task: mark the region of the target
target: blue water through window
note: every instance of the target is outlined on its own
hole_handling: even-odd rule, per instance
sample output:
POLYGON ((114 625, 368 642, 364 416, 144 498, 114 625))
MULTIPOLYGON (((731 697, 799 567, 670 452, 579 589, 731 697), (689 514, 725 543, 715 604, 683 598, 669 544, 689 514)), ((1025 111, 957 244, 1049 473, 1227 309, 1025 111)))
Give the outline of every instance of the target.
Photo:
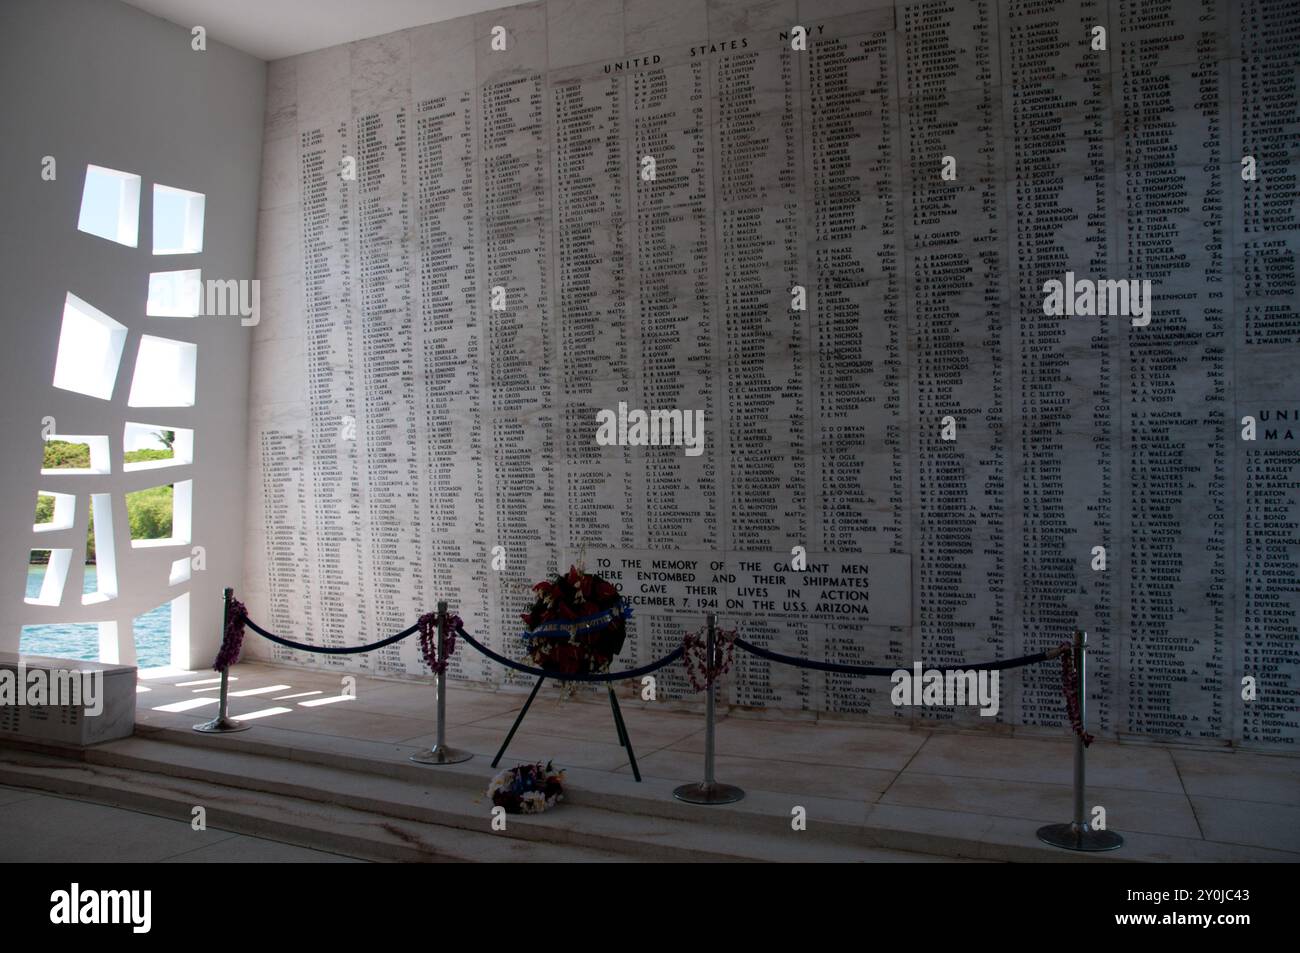
MULTIPOLYGON (((61 623, 23 626, 19 651, 25 654, 43 655, 84 660, 97 660, 99 653, 98 625, 92 623, 61 623)), ((133 624, 138 667, 142 669, 170 665, 171 606, 168 602, 135 618, 133 624)), ((42 565, 30 565, 28 569, 26 594, 31 597, 39 594, 46 567, 42 565)), ((96 569, 92 566, 86 566, 83 594, 96 592, 96 569)), ((69 584, 76 571, 74 566, 69 573, 69 584)))

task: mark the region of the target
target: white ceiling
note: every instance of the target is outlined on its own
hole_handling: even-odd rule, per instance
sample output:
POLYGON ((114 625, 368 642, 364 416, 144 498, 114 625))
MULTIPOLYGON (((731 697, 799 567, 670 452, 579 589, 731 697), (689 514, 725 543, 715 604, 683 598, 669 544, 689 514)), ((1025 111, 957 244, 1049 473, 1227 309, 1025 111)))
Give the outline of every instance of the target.
POLYGON ((124 0, 131 5, 189 29, 197 25, 205 27, 209 38, 245 51, 267 61, 424 24, 512 5, 527 0, 124 0))

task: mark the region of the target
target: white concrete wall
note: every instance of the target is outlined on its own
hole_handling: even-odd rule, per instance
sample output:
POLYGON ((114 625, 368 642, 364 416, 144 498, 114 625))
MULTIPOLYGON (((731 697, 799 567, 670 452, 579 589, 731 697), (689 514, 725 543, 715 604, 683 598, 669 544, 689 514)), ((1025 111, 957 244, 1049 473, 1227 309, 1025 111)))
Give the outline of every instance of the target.
POLYGON ((221 589, 241 579, 249 335, 237 317, 164 318, 144 316, 149 271, 201 267, 203 278, 253 278, 266 65, 259 60, 210 40, 204 53, 192 50, 190 32, 113 0, 7 0, 0 8, 0 75, 5 121, 0 141, 0 188, 4 211, 0 224, 0 387, 0 650, 16 650, 22 625, 56 622, 117 622, 119 645, 102 647, 124 663, 135 662, 131 619, 189 591, 192 622, 188 644, 173 645, 174 663, 208 666, 219 642, 221 589), (51 386, 65 300, 71 291, 129 329, 110 401, 84 396, 51 386), (195 406, 186 408, 127 408, 137 347, 144 333, 198 344, 195 406), (88 162, 141 176, 139 244, 133 249, 77 231, 82 189, 88 162), (131 549, 123 494, 174 480, 193 480, 192 544, 131 549), (152 255, 152 186, 155 182, 206 194, 204 245, 199 255, 152 255), (99 605, 81 605, 80 592, 91 493, 111 493, 119 596, 99 605), (125 420, 194 429, 193 465, 127 473, 121 468, 125 420), (42 476, 42 419, 53 416, 58 433, 107 435, 113 466, 110 474, 42 476), (72 561, 60 607, 31 606, 24 602, 24 579, 30 548, 71 547, 72 561), (36 534, 31 527, 38 489, 76 493, 75 525, 68 530, 36 534), (168 585, 170 565, 202 545, 207 565, 187 583, 168 585), (42 156, 57 159, 57 179, 42 181, 42 156))

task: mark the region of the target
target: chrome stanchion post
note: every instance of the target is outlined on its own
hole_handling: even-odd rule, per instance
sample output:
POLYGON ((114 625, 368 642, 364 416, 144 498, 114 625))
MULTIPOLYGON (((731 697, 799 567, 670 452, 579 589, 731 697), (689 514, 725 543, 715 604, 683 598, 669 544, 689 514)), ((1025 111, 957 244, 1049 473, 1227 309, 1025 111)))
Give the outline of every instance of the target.
POLYGON ((441 765, 465 762, 473 757, 472 753, 448 747, 446 743, 446 657, 448 617, 446 600, 437 603, 438 660, 441 664, 441 670, 436 673, 436 742, 432 749, 412 755, 409 760, 418 764, 441 765))
POLYGON ((711 612, 707 617, 705 649, 706 664, 705 711, 705 752, 704 779, 703 783, 682 785, 673 790, 675 799, 694 804, 718 804, 733 803, 744 798, 744 791, 737 786, 716 783, 714 769, 715 747, 715 694, 714 673, 719 669, 720 653, 715 644, 715 616, 711 612))
POLYGON ((1053 824, 1041 827, 1037 832, 1039 840, 1052 846, 1083 852, 1097 852, 1118 849, 1123 843, 1122 835, 1109 830, 1093 830, 1087 822, 1085 789, 1086 785, 1085 745, 1082 736, 1087 724, 1086 687, 1086 632, 1076 630, 1073 637, 1073 654, 1075 669, 1080 728, 1075 738, 1073 795, 1074 803, 1074 820, 1070 823, 1053 824))
MULTIPOLYGON (((220 671, 221 676, 218 715, 210 721, 193 726, 193 730, 206 733, 224 733, 246 730, 252 726, 228 717, 228 665, 220 671)), ((224 601, 222 635, 223 645, 230 621, 233 590, 230 586, 224 589, 224 601)))

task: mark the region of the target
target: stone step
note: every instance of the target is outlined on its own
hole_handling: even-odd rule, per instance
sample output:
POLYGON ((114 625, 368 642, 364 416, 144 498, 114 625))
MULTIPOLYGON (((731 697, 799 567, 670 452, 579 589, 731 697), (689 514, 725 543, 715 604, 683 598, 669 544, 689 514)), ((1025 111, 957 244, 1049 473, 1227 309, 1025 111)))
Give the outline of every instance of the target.
POLYGON ((191 821, 193 806, 204 805, 208 827, 376 862, 626 862, 631 858, 603 851, 509 838, 376 815, 320 801, 305 803, 302 799, 248 791, 205 782, 123 769, 112 769, 37 753, 0 752, 0 783, 32 789, 187 822, 191 821))
MULTIPOLYGON (((958 859, 1027 862, 1160 862, 1179 857, 1213 862, 1290 860, 1282 852, 1177 837, 1125 832, 1125 848, 1112 854, 1077 854, 1042 845, 1033 834, 1042 821, 752 790, 738 804, 703 807, 675 801, 671 790, 680 782, 651 778, 637 784, 628 774, 569 768, 569 790, 562 808, 538 817, 510 818, 509 838, 540 841, 644 859, 781 859, 892 860, 958 859), (807 809, 808 830, 795 833, 789 823, 794 802, 807 809)), ((371 815, 445 827, 484 837, 489 825, 489 807, 483 792, 494 770, 483 755, 462 764, 432 767, 409 763, 410 746, 333 737, 258 725, 253 731, 214 736, 160 725, 138 725, 136 737, 61 755, 101 767, 215 784, 229 791, 252 791, 314 803, 327 802, 371 815)))
MULTIPOLYGON (((1150 858, 1133 854, 1073 854, 1040 843, 1033 834, 1039 823, 884 805, 869 805, 841 799, 748 790, 743 801, 728 805, 697 806, 675 800, 671 791, 681 782, 647 777, 639 784, 628 774, 570 768, 567 806, 590 805, 631 815, 733 830, 753 836, 793 840, 808 847, 828 845, 828 855, 846 846, 859 851, 882 850, 957 859, 1027 862, 1112 862, 1150 858), (807 810, 808 830, 798 832, 791 830, 791 808, 796 803, 807 810)), ((460 788, 479 796, 495 772, 486 756, 459 764, 430 767, 409 762, 410 747, 299 732, 259 725, 251 731, 211 736, 163 725, 137 725, 137 736, 162 740, 183 747, 264 755, 438 786, 460 788)), ((1147 846, 1160 855, 1165 848, 1158 843, 1147 846)))
POLYGON ((791 831, 789 837, 715 825, 708 815, 686 820, 639 815, 581 803, 567 803, 544 815, 508 818, 506 832, 490 831, 490 804, 482 793, 459 783, 443 784, 442 769, 427 769, 418 781, 290 761, 278 757, 134 738, 82 751, 72 760, 41 752, 0 751, 0 783, 43 789, 188 820, 194 805, 206 807, 210 826, 373 859, 496 860, 781 861, 812 859, 843 861, 923 861, 941 858, 846 844, 791 831))
MULTIPOLYGON (((737 804, 705 806, 687 804, 674 799, 671 791, 681 782, 650 778, 638 783, 629 775, 572 768, 567 770, 568 789, 563 815, 580 806, 654 823, 659 836, 678 827, 724 832, 765 844, 763 860, 774 851, 781 856, 803 857, 812 845, 825 859, 862 860, 866 853, 884 851, 878 859, 895 859, 888 855, 900 852, 915 860, 916 849, 873 844, 862 830, 866 805, 834 799, 801 797, 753 791, 737 804), (812 819, 807 830, 795 832, 791 826, 791 804, 799 799, 812 819), (767 838, 785 846, 777 848, 767 838)), ((420 790, 456 791, 478 803, 482 813, 489 809, 484 793, 488 779, 497 772, 483 756, 459 764, 434 767, 412 764, 404 753, 395 755, 390 744, 349 741, 346 748, 312 747, 297 732, 292 750, 266 729, 220 735, 204 735, 190 731, 164 728, 149 730, 147 737, 185 750, 158 755, 170 761, 157 761, 152 770, 202 772, 210 768, 214 751, 271 758, 280 763, 288 751, 296 763, 319 768, 342 769, 369 779, 384 778, 416 784, 420 790)), ((123 743, 88 750, 87 757, 119 763, 131 746, 123 743)), ((950 859, 964 856, 959 851, 922 851, 950 859)), ((485 812, 475 816, 473 824, 484 824, 485 812)))

